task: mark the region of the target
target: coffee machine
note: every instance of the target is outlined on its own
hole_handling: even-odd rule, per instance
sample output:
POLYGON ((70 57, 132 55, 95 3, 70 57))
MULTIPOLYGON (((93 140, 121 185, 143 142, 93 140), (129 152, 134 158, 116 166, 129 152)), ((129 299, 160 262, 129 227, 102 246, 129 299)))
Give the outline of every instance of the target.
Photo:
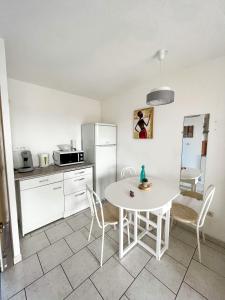
POLYGON ((18 172, 24 173, 25 172, 29 172, 34 170, 32 156, 31 152, 29 150, 25 150, 21 152, 22 159, 23 165, 23 167, 18 169, 18 172))

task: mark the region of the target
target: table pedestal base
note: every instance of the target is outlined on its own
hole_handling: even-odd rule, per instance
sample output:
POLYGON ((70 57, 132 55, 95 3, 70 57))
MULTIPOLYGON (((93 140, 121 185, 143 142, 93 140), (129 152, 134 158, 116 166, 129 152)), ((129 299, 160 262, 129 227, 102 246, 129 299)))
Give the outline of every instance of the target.
POLYGON ((130 222, 134 228, 134 234, 130 233, 130 235, 133 240, 125 249, 124 244, 123 238, 124 232, 124 226, 123 219, 124 209, 120 207, 119 230, 119 257, 121 258, 131 250, 135 245, 139 244, 153 255, 154 255, 158 261, 169 247, 169 240, 170 218, 170 213, 171 203, 168 203, 168 205, 162 209, 152 212, 147 211, 145 216, 141 215, 139 212, 135 211, 133 213, 134 217, 130 222), (155 241, 156 245, 155 249, 151 247, 144 242, 142 240, 144 236, 148 236, 155 241), (150 220, 150 216, 151 212, 157 218, 157 222, 150 220), (139 220, 145 223, 145 227, 143 227, 139 224, 139 220), (151 231, 156 230, 156 235, 151 231), (163 239, 162 236, 162 228, 163 230, 163 239))

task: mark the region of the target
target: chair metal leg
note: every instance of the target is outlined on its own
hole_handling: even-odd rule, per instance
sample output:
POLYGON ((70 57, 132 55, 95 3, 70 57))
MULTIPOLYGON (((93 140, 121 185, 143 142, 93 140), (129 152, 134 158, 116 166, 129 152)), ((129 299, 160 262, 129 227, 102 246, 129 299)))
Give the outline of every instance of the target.
POLYGON ((101 251, 100 266, 102 267, 103 262, 103 258, 104 246, 104 241, 105 229, 103 226, 102 237, 101 251))
POLYGON ((170 223, 170 230, 171 232, 174 222, 173 216, 171 214, 170 223))
POLYGON ((94 219, 94 217, 92 217, 90 228, 88 239, 89 242, 90 240, 92 231, 94 219))
POLYGON ((205 240, 205 235, 203 229, 202 231, 202 235, 203 243, 207 242, 205 240))
MULTIPOLYGON (((149 220, 150 218, 150 213, 148 212, 146 212, 146 219, 149 220)), ((149 225, 150 224, 146 223, 146 230, 149 230, 149 225)))
POLYGON ((200 264, 201 262, 201 254, 200 243, 199 232, 199 228, 198 227, 196 228, 197 238, 198 249, 199 259, 200 264))

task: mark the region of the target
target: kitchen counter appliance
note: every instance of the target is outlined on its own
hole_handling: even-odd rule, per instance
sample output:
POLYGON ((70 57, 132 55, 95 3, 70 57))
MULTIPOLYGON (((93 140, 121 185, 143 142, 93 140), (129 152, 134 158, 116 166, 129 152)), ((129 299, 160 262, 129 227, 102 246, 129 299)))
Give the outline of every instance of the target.
POLYGON ((34 170, 32 156, 31 152, 27 150, 25 150, 21 152, 22 159, 23 163, 23 167, 18 169, 18 172, 22 172, 21 173, 25 172, 29 172, 34 170))
POLYGON ((84 152, 82 151, 54 151, 53 154, 53 159, 55 164, 59 166, 63 166, 82 163, 84 162, 84 152))

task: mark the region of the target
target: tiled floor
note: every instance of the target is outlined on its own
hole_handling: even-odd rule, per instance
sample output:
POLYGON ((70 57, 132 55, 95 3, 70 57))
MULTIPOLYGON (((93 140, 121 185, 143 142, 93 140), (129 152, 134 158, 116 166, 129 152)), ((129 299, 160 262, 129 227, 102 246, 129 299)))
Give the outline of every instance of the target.
MULTIPOLYGON (((118 232, 112 228, 107 231, 105 243, 104 264, 100 269, 98 260, 100 256, 101 231, 94 225, 91 241, 87 241, 90 219, 89 212, 85 211, 75 216, 51 224, 28 235, 21 240, 21 249, 24 258, 22 262, 2 274, 2 299, 21 300, 51 300, 64 299, 68 300, 79 299, 85 300, 116 299, 142 299, 153 300, 161 299, 196 300, 205 299, 220 300, 225 299, 225 249, 207 241, 202 247, 202 264, 199 263, 196 248, 196 239, 194 234, 175 225, 171 233, 169 249, 159 262, 142 248, 137 246, 120 261, 118 257, 118 232)), ((146 239, 145 243, 152 243, 151 240, 146 239)))

